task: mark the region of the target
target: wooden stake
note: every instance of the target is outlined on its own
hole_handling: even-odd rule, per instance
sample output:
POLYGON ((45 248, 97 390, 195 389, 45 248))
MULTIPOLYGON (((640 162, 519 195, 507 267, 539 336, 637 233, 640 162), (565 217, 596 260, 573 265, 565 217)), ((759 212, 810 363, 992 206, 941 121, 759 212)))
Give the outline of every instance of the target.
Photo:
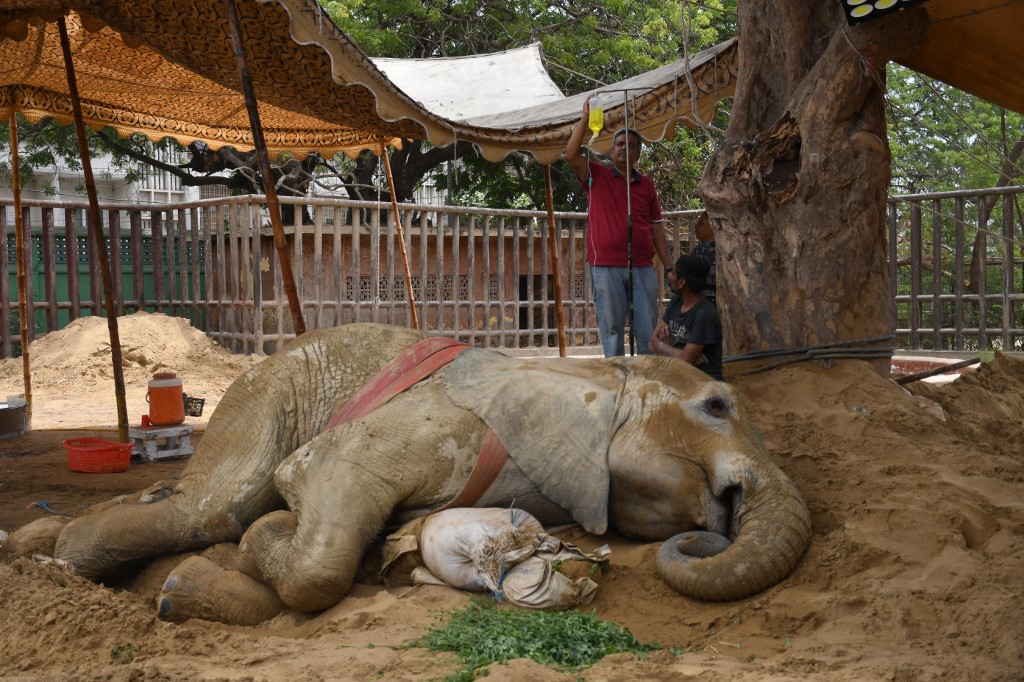
MULTIPOLYGON (((274 237, 274 242, 280 264, 284 289, 288 300, 296 336, 301 336, 305 331, 305 327, 301 304, 298 296, 284 233, 280 207, 255 95, 248 69, 243 40, 241 35, 239 14, 235 0, 225 0, 234 56, 239 73, 260 170, 274 237)), ((294 239, 301 239, 302 235, 297 232, 294 239)))
POLYGON ((16 113, 12 107, 9 117, 12 164, 12 187, 15 218, 15 244, 20 332, 23 372, 23 381, 26 404, 26 408, 24 424, 27 431, 31 428, 32 405, 31 370, 28 331, 28 307, 26 297, 27 283, 26 258, 28 241, 25 236, 25 229, 23 216, 20 171, 19 165, 20 161, 19 141, 17 128, 16 113))
POLYGON ((382 152, 391 196, 392 208, 404 267, 407 297, 409 301, 412 328, 416 329, 420 328, 415 305, 415 301, 411 278, 411 272, 403 234, 403 227, 397 201, 391 166, 386 147, 382 152))
POLYGON ((564 315, 562 306, 561 277, 557 245, 558 241, 556 235, 557 228, 554 215, 553 198, 553 187, 550 163, 544 166, 546 189, 546 201, 549 227, 548 232, 549 249, 553 276, 553 293, 555 301, 556 320, 558 333, 559 357, 566 357, 566 337, 564 315))
POLYGON ((117 312, 113 299, 113 290, 110 266, 101 220, 95 183, 92 171, 84 120, 73 63, 65 16, 57 20, 70 95, 72 103, 84 178, 88 199, 88 229, 93 238, 98 256, 104 295, 111 349, 111 357, 117 406, 119 439, 123 443, 129 442, 127 412, 122 362, 122 355, 118 329, 117 312))
POLYGON ((965 360, 945 365, 895 379, 894 381, 899 385, 903 385, 921 380, 956 370, 962 369, 981 362, 980 357, 978 356, 965 360))

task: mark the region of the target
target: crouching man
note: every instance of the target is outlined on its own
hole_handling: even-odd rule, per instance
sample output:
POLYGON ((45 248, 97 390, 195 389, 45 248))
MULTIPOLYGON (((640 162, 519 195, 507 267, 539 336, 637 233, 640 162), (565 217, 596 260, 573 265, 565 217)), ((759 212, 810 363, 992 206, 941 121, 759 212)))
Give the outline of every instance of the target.
POLYGON ((667 274, 669 286, 674 294, 656 328, 650 343, 650 350, 656 354, 676 357, 696 366, 710 376, 722 381, 722 328, 717 307, 704 297, 703 292, 709 271, 709 264, 698 256, 684 255, 678 258, 673 267, 667 274))

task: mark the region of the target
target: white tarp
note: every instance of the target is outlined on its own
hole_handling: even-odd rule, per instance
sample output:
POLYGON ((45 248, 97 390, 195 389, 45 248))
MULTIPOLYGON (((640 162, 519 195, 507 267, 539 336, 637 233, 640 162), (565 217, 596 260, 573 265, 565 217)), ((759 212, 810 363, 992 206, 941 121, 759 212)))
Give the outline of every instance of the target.
POLYGON ((550 77, 544 65, 539 42, 521 48, 489 54, 449 58, 409 59, 373 58, 373 62, 397 87, 423 107, 441 117, 462 122, 475 117, 563 100, 564 95, 550 77))

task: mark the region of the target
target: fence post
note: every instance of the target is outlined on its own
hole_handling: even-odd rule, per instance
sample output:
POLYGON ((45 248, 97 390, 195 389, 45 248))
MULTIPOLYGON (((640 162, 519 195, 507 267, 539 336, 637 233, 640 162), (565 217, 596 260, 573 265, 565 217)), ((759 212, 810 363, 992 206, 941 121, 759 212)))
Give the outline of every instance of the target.
POLYGON ((45 206, 42 210, 41 250, 42 254, 42 276, 46 309, 45 313, 47 332, 58 330, 57 311, 56 270, 54 216, 53 209, 45 206))

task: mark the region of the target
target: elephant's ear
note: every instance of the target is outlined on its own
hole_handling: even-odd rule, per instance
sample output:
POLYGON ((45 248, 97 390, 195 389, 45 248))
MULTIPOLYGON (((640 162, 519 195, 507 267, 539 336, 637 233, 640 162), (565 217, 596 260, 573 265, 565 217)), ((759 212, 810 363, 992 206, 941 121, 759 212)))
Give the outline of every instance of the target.
POLYGON ((618 361, 561 358, 537 359, 512 359, 490 351, 474 349, 463 352, 445 372, 445 388, 454 403, 475 413, 493 430, 517 464, 546 497, 570 512, 588 532, 604 533, 607 528, 609 486, 608 452, 612 438, 619 425, 617 407, 626 374, 618 361))

